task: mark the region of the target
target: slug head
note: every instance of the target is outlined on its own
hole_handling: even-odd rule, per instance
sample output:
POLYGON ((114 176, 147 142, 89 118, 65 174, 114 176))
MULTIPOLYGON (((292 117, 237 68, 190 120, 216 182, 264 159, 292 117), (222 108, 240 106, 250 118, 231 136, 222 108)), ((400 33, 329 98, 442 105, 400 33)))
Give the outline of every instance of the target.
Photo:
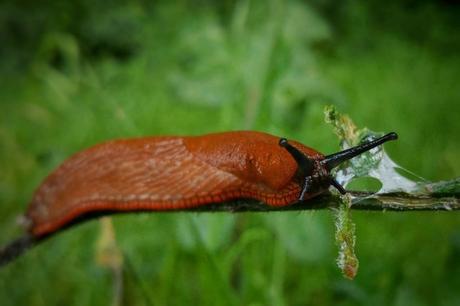
POLYGON ((381 137, 366 143, 326 156, 321 160, 316 160, 311 158, 300 151, 296 148, 289 144, 287 139, 281 138, 279 142, 279 145, 287 150, 297 162, 299 173, 303 181, 301 193, 299 197, 299 201, 303 201, 311 193, 318 193, 323 190, 327 189, 330 185, 334 186, 341 194, 345 194, 346 190, 332 177, 330 173, 332 169, 338 166, 342 163, 348 160, 372 149, 390 140, 396 140, 398 137, 396 133, 392 132, 381 137))

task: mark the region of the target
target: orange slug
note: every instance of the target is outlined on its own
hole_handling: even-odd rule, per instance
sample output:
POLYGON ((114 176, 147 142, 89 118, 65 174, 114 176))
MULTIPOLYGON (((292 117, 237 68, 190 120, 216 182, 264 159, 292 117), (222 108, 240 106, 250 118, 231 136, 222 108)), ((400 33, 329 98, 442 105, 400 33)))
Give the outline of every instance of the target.
MULTIPOLYGON (((341 152, 326 156, 298 142, 255 131, 235 131, 188 137, 151 137, 115 140, 99 144, 75 154, 64 162, 43 181, 35 192, 25 215, 29 225, 27 239, 22 244, 28 245, 27 241, 37 241, 92 214, 101 215, 114 212, 182 210, 208 204, 241 199, 254 199, 272 206, 281 206, 307 200, 327 190, 332 185, 342 193, 346 192, 330 174, 331 169, 343 162, 388 141, 398 138, 394 132, 372 141, 341 152)), ((9 253, 7 248, 0 252, 0 266, 2 261, 2 253, 9 253)))

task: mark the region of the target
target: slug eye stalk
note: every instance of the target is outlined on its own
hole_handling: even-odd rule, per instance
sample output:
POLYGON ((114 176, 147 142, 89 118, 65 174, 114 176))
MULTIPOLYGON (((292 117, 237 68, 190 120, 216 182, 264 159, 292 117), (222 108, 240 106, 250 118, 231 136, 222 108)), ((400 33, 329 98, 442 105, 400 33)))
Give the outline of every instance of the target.
POLYGON ((315 161, 307 156, 291 145, 288 142, 285 138, 280 138, 279 145, 286 149, 290 153, 297 163, 303 178, 303 186, 299 197, 299 201, 304 201, 304 195, 314 191, 318 188, 322 181, 326 180, 328 184, 334 186, 341 194, 345 194, 346 190, 332 177, 328 174, 332 169, 338 166, 342 163, 348 160, 372 149, 390 140, 396 140, 399 136, 394 132, 392 132, 374 140, 327 156, 318 163, 323 167, 328 176, 319 173, 315 173, 315 161), (317 183, 315 182, 315 175, 317 183))
POLYGON ((288 143, 288 140, 285 138, 281 138, 279 142, 279 145, 284 148, 290 153, 297 163, 300 170, 302 174, 302 176, 309 176, 313 173, 314 167, 314 162, 313 160, 309 158, 297 149, 288 143))
POLYGON ((329 171, 344 162, 348 160, 372 149, 388 141, 398 139, 398 135, 394 132, 391 132, 381 137, 367 143, 362 144, 330 155, 326 156, 322 162, 326 167, 329 171))

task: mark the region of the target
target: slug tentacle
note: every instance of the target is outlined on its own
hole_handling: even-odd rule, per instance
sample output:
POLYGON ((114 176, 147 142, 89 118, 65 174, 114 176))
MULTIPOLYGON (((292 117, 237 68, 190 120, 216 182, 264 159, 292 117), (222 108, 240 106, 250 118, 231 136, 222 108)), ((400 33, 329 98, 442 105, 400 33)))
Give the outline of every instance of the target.
POLYGON ((299 150, 288 143, 287 139, 283 138, 279 139, 279 145, 287 150, 298 164, 298 168, 302 177, 302 188, 299 197, 299 201, 302 201, 306 199, 306 195, 313 194, 317 194, 325 190, 330 186, 334 187, 342 194, 346 193, 345 189, 335 178, 331 177, 330 171, 342 163, 348 160, 374 148, 390 140, 395 140, 399 137, 394 131, 381 137, 366 143, 350 148, 346 150, 329 155, 325 157, 320 161, 310 158, 299 150))
POLYGON ((298 201, 303 201, 309 198, 311 198, 311 194, 316 194, 322 191, 328 187, 331 183, 324 182, 328 174, 318 162, 317 160, 310 158, 299 150, 293 146, 289 144, 287 139, 281 138, 279 142, 279 145, 287 150, 295 160, 297 162, 299 171, 301 176, 302 185, 298 201))
POLYGON ((388 141, 398 139, 398 135, 394 132, 391 132, 381 137, 371 141, 348 149, 329 155, 324 158, 323 163, 329 171, 341 164, 341 163, 359 155, 376 147, 388 141))
POLYGON ((347 193, 347 192, 343 186, 334 178, 331 177, 331 185, 337 189, 342 195, 347 193))
POLYGON ((302 176, 307 176, 311 175, 314 169, 314 162, 304 154, 301 152, 296 148, 288 143, 288 140, 285 138, 281 138, 279 142, 279 145, 284 148, 290 153, 297 163, 299 168, 302 173, 302 176))

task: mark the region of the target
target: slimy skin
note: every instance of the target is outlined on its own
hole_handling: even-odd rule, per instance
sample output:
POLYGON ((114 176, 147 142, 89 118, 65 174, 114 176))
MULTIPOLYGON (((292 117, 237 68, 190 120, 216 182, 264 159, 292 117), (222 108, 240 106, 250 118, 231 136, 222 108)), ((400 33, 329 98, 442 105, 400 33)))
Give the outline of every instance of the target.
MULTIPOLYGON (((30 226, 27 231, 36 237, 46 236, 54 232, 89 213, 99 213, 119 211, 150 211, 181 210, 202 205, 246 198, 258 200, 273 206, 289 205, 298 201, 302 186, 302 180, 297 162, 289 152, 279 144, 280 138, 265 133, 250 131, 220 133, 190 137, 152 137, 116 140, 100 144, 78 153, 71 157, 62 164, 43 181, 34 194, 26 214, 30 226)), ((324 155, 298 142, 293 141, 289 143, 312 161, 320 161, 324 159, 324 155)), ((322 188, 317 188, 314 192, 306 194, 303 201, 328 189, 329 183, 322 188)))

